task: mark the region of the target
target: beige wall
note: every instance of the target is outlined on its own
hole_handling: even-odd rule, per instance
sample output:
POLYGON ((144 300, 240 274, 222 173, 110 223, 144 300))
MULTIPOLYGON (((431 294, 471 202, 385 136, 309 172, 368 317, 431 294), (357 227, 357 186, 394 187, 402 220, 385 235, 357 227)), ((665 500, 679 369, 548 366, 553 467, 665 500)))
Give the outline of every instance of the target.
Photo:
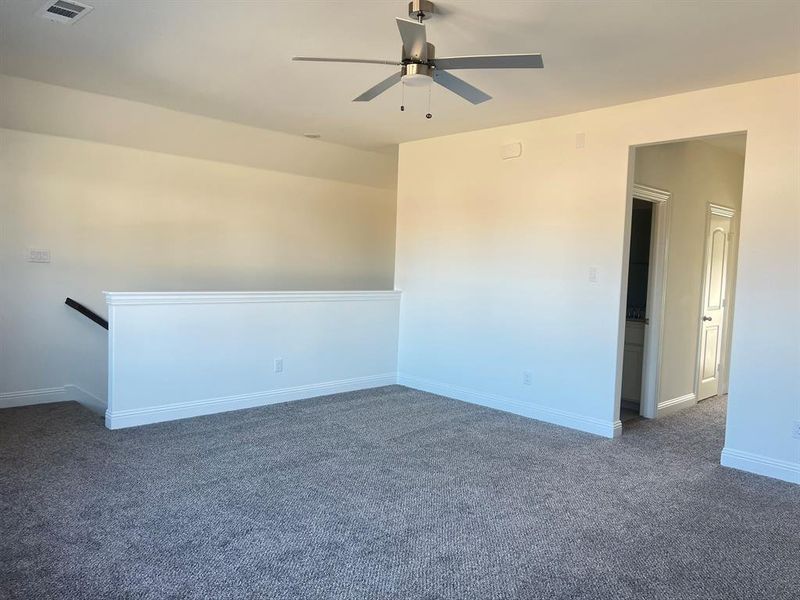
POLYGON ((791 75, 665 97, 538 121, 415 142, 401 145, 398 179, 398 217, 396 286, 404 291, 401 309, 400 368, 405 380, 460 397, 581 426, 614 424, 619 399, 618 363, 622 352, 624 244, 631 146, 734 132, 747 132, 730 393, 726 447, 752 469, 771 469, 774 476, 794 477, 800 467, 800 442, 792 438, 791 422, 800 418, 797 377, 800 360, 800 271, 800 75, 791 75), (521 159, 501 161, 500 145, 520 140, 524 147, 521 159), (585 147, 575 147, 578 132, 585 134, 585 147), (531 371, 531 385, 523 384, 523 370, 531 371), (419 164, 436 164, 421 176, 419 164))
POLYGON ((395 222, 395 193, 393 189, 183 157, 86 141, 0 128, 0 393, 54 387, 72 383, 103 399, 106 393, 106 332, 62 304, 68 295, 102 314, 106 313, 102 291, 167 290, 328 290, 392 289, 395 222), (25 262, 26 248, 47 248, 53 253, 50 265, 25 262))
POLYGON ((673 194, 667 207, 667 219, 669 224, 663 332, 661 342, 661 368, 659 402, 681 397, 695 392, 695 387, 701 302, 702 295, 707 209, 709 203, 730 207, 740 213, 744 158, 736 153, 711 145, 703 141, 691 141, 682 143, 662 144, 636 149, 635 182, 667 190, 673 194))

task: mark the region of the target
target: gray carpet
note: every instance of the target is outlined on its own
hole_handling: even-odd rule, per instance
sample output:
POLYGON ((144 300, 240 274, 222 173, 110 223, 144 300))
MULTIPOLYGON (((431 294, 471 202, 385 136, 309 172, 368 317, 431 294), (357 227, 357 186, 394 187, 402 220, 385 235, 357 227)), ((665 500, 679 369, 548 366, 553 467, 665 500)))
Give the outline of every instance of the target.
POLYGON ((634 421, 621 439, 613 441, 396 386, 119 431, 106 431, 99 418, 74 402, 0 410, 0 598, 64 598, 475 599, 795 599, 800 585, 800 487, 719 467, 718 460, 723 441, 725 400, 714 400, 656 422, 634 421))

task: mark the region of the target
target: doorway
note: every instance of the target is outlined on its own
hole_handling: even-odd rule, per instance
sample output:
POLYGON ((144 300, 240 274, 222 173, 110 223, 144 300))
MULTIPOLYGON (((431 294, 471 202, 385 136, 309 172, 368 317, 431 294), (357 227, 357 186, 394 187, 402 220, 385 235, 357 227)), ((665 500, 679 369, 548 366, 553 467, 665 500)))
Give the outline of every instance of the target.
POLYGON ((648 276, 650 265, 650 260, 653 208, 651 203, 635 197, 633 203, 630 228, 630 250, 629 254, 626 317, 620 419, 625 421, 640 415, 641 411, 642 381, 644 357, 645 330, 649 323, 647 316, 648 276))
POLYGON ((632 180, 626 227, 626 258, 621 299, 620 349, 618 366, 619 396, 619 418, 623 424, 639 417, 656 418, 727 392, 731 332, 733 320, 737 244, 736 235, 743 180, 745 137, 744 133, 649 145, 632 149, 632 180))
POLYGON ((625 318, 620 409, 620 420, 627 421, 641 416, 651 418, 656 416, 659 341, 663 296, 663 285, 667 227, 667 202, 670 197, 670 191, 636 184, 633 188, 631 213, 629 221, 629 251, 627 284, 625 296, 625 318))

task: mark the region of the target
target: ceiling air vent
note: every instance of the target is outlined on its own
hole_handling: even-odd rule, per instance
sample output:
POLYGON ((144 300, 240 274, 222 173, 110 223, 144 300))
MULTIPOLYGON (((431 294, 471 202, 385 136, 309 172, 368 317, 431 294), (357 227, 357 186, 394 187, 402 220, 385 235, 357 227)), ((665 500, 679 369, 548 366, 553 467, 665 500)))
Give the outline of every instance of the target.
POLYGON ((73 23, 84 16, 91 11, 93 7, 70 0, 57 0, 50 1, 41 8, 37 13, 39 16, 55 22, 66 23, 73 23))

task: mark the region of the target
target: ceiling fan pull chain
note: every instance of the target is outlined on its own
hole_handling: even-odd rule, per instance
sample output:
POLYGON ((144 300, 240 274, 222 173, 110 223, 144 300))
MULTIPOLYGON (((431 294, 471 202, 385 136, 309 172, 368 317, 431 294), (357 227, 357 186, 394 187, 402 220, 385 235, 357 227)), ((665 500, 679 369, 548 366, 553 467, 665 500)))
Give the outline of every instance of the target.
MULTIPOLYGON (((433 77, 435 73, 435 67, 431 75, 431 82, 428 86, 428 104, 426 116, 427 120, 432 118, 431 110, 430 105, 431 107, 431 100, 433 77)), ((428 31, 432 31, 432 27, 428 26, 428 31)))
POLYGON ((432 115, 430 111, 431 99, 431 90, 432 86, 430 84, 428 87, 428 98, 427 109, 426 118, 431 120, 432 116, 432 115))
POLYGON ((405 85, 406 84, 401 81, 401 104, 400 108, 401 112, 405 110, 404 99, 405 85))

